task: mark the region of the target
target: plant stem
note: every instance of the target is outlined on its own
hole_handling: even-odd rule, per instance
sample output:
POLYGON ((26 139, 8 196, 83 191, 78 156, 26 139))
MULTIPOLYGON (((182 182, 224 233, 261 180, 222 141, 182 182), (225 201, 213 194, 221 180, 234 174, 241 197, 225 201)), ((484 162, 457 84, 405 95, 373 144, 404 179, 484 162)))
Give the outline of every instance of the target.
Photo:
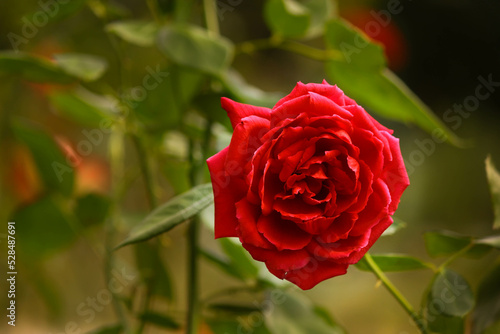
MULTIPOLYGON (((123 141, 124 137, 123 133, 115 128, 111 133, 109 143, 110 165, 112 180, 113 204, 111 217, 106 220, 105 227, 105 246, 106 250, 104 268, 106 282, 110 282, 112 278, 111 272, 114 266, 113 255, 114 240, 113 237, 115 234, 115 225, 121 220, 121 214, 119 205, 120 201, 120 185, 123 173, 124 145, 123 141)), ((130 325, 123 309, 123 305, 118 301, 118 296, 115 292, 111 291, 113 298, 113 307, 118 318, 123 327, 123 331, 127 334, 130 333, 130 325)))
POLYGON ((204 11, 205 15, 205 21, 207 28, 209 32, 216 36, 218 36, 220 32, 219 31, 218 19, 217 12, 217 8, 216 4, 214 0, 203 0, 204 11))
POLYGON ((132 134, 131 136, 138 155, 139 164, 144 181, 145 191, 146 189, 146 195, 148 199, 150 210, 152 210, 158 206, 156 196, 154 190, 154 186, 152 178, 151 168, 149 162, 148 156, 138 135, 132 134))
POLYGON ((366 262, 370 269, 386 288, 393 296, 403 308, 410 316, 417 326, 418 329, 424 334, 428 334, 428 332, 423 319, 417 314, 412 306, 402 294, 392 283, 388 278, 382 271, 378 266, 369 253, 366 253, 364 257, 366 262))
POLYGON ((188 282, 188 304, 187 323, 186 334, 196 334, 198 327, 199 304, 198 295, 198 250, 197 248, 199 236, 199 220, 197 216, 195 216, 190 223, 188 229, 188 259, 189 263, 188 282))
POLYGON ((470 244, 463 248, 462 249, 451 256, 438 267, 436 271, 437 272, 441 271, 448 266, 454 261, 461 256, 468 252, 475 244, 472 241, 470 244))
POLYGON ((238 45, 237 44, 236 53, 246 53, 250 54, 260 50, 274 48, 280 49, 304 56, 308 58, 320 61, 326 61, 330 60, 341 59, 341 53, 337 50, 325 50, 312 47, 305 44, 283 39, 278 36, 271 36, 270 38, 260 39, 244 42, 238 45))

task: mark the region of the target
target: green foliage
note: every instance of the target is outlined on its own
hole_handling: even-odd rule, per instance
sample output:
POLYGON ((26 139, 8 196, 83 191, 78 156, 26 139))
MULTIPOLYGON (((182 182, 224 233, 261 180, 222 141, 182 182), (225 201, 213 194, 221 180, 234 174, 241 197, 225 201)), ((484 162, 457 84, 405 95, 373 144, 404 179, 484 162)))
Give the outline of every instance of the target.
POLYGON ((61 68, 57 66, 45 59, 37 57, 21 52, 16 53, 8 51, 0 52, 0 76, 16 76, 29 81, 49 83, 66 84, 74 82, 75 78, 66 72, 61 68))
POLYGON ((308 9, 299 2, 292 0, 267 0, 265 8, 265 17, 268 25, 274 33, 286 37, 299 37, 305 35, 309 27, 311 18, 308 9))
MULTIPOLYGON (((473 333, 483 333, 486 329, 495 327, 498 328, 498 323, 500 323, 500 305, 498 301, 500 300, 500 285, 498 284, 500 281, 500 263, 497 262, 495 265, 487 274, 481 283, 477 292, 477 305, 474 310, 473 315, 473 333)), ((490 333, 495 333, 492 328, 490 333)))
POLYGON ((255 279, 258 273, 258 269, 255 264, 255 263, 241 245, 236 243, 231 240, 227 238, 220 238, 219 241, 223 250, 230 260, 230 265, 237 271, 239 276, 248 279, 255 279))
POLYGON ((150 323, 158 327, 166 329, 173 330, 180 329, 181 327, 179 323, 173 318, 166 315, 154 312, 147 312, 140 315, 140 319, 148 323, 150 323))
POLYGON ((104 120, 108 125, 115 121, 110 109, 112 106, 113 101, 102 96, 97 95, 82 88, 71 91, 55 91, 49 94, 49 101, 55 106, 60 114, 82 125, 96 127, 102 126, 104 120))
POLYGON ((374 43, 359 31, 344 21, 332 21, 327 24, 325 32, 325 40, 328 47, 334 50, 340 50, 341 55, 337 58, 331 60, 326 63, 326 71, 329 78, 362 106, 377 113, 381 116, 403 122, 413 122, 429 132, 437 130, 453 142, 458 143, 458 139, 446 127, 429 109, 421 100, 416 97, 406 85, 389 70, 387 69, 382 47, 378 44, 374 43))
POLYGON ((462 236, 452 232, 446 231, 440 232, 426 232, 424 235, 426 248, 429 255, 435 257, 444 256, 448 256, 453 254, 463 249, 473 242, 471 237, 462 236))
POLYGON ((92 55, 72 53, 68 53, 64 54, 58 54, 54 56, 54 58, 57 64, 62 70, 71 75, 84 81, 93 81, 99 79, 105 72, 108 66, 107 61, 103 58, 92 55))
POLYGON ((500 228, 500 174, 494 165, 490 156, 486 160, 486 172, 490 189, 494 211, 495 218, 493 226, 494 230, 500 228))
POLYGON ((123 329, 121 324, 116 324, 118 325, 105 326, 87 333, 88 334, 119 334, 123 332, 123 329))
POLYGON ((213 202, 212 184, 205 184, 194 187, 187 192, 175 197, 157 208, 146 217, 143 221, 133 228, 126 239, 119 244, 116 248, 150 239, 162 233, 167 232, 176 226, 197 214, 213 202))
POLYGON ((61 202, 52 197, 48 196, 20 209, 13 214, 12 221, 16 221, 16 233, 19 239, 23 241, 17 244, 20 251, 26 259, 33 261, 39 260, 51 255, 69 245, 76 239, 77 235, 73 226, 75 226, 74 218, 65 211, 61 202))
POLYGON ((467 281, 459 274, 449 269, 444 269, 436 274, 434 278, 428 302, 428 309, 432 311, 437 308, 440 309, 438 313, 453 317, 462 317, 471 311, 474 305, 474 295, 467 281))
POLYGON ((157 42, 159 49, 171 60, 177 64, 193 68, 212 75, 218 76, 222 74, 232 61, 233 53, 233 46, 230 41, 222 37, 215 37, 204 30, 192 25, 173 25, 171 26, 166 26, 160 29, 157 42))
POLYGON ((97 193, 88 193, 82 196, 81 196, 76 199, 76 204, 74 209, 74 213, 81 225, 86 227, 98 225, 102 224, 108 215, 111 204, 110 198, 97 193))
POLYGON ((265 321, 266 325, 273 334, 310 334, 308 333, 323 334, 344 333, 342 328, 335 324, 331 325, 330 321, 326 322, 323 317, 316 312, 313 304, 306 298, 298 294, 294 294, 279 290, 272 290, 269 294, 269 300, 274 305, 265 315, 265 321))
MULTIPOLYGON (((413 270, 422 269, 432 269, 432 265, 424 262, 414 257, 409 256, 400 254, 372 254, 372 258, 382 271, 387 272, 393 272, 413 270)), ((363 259, 355 265, 357 268, 364 271, 371 271, 370 267, 366 263, 364 259, 363 259)))
POLYGON ((142 280, 147 286, 151 293, 165 297, 167 300, 172 301, 175 299, 173 284, 171 277, 157 249, 156 249, 149 243, 139 243, 134 246, 134 249, 136 261, 136 266, 139 270, 142 280))
POLYGON ((149 21, 128 20, 124 21, 116 21, 107 25, 106 30, 118 36, 125 41, 138 46, 145 47, 149 47, 154 45, 156 37, 159 27, 155 22, 149 21))

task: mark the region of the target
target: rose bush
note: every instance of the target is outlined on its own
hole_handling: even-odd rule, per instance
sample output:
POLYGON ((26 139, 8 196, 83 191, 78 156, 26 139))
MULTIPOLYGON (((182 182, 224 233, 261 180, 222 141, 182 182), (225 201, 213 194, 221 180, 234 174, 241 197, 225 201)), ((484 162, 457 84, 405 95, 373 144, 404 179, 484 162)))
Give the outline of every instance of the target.
POLYGON ((381 125, 353 100, 345 95, 339 88, 325 82, 321 84, 304 84, 299 82, 291 93, 282 99, 271 109, 242 104, 222 97, 222 106, 228 113, 234 132, 229 146, 207 160, 215 194, 215 237, 239 237, 243 246, 255 260, 264 262, 271 273, 282 279, 286 279, 305 290, 328 278, 345 274, 348 266, 359 261, 386 228, 392 224, 391 215, 395 212, 403 192, 409 183, 400 150, 398 139, 392 136, 392 131, 381 125))

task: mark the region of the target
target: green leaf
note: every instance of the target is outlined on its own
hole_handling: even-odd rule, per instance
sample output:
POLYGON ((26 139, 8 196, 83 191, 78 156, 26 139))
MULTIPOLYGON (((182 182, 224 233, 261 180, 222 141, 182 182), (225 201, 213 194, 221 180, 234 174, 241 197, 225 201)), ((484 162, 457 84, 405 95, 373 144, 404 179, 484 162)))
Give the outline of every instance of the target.
POLYGON ((123 332, 123 329, 121 324, 119 324, 115 325, 102 327, 87 333, 88 334, 119 334, 123 332))
POLYGON ((223 257, 207 249, 200 249, 199 251, 202 256, 207 260, 229 275, 245 281, 246 277, 241 274, 236 268, 232 266, 232 264, 229 259, 223 257))
POLYGON ((222 72, 227 69, 233 58, 233 46, 230 41, 222 37, 218 37, 211 35, 205 30, 195 26, 183 25, 166 26, 159 31, 157 42, 159 49, 169 58, 177 64, 189 67, 217 76, 221 75, 222 72))
POLYGON ((489 271, 479 286, 477 294, 477 305, 475 308, 472 316, 473 320, 473 326, 474 330, 473 333, 483 333, 484 330, 488 328, 493 324, 500 321, 500 303, 498 302, 500 299, 500 275, 500 263, 497 261, 493 268, 489 271))
POLYGON ((261 334, 272 334, 265 326, 261 321, 257 322, 253 319, 249 317, 240 316, 236 319, 216 318, 210 318, 204 319, 212 332, 216 334, 242 333, 261 334))
POLYGON ((428 308, 432 313, 432 310, 439 310, 434 313, 444 314, 450 316, 462 317, 471 311, 474 305, 474 298, 472 290, 466 280, 459 274, 449 269, 444 269, 436 274, 432 286, 430 296, 428 300, 428 308))
POLYGON ((459 334, 464 333, 464 319, 461 317, 450 316, 443 314, 431 315, 433 314, 427 314, 428 325, 429 329, 433 332, 444 334, 459 334))
POLYGON ((40 175, 43 180, 46 187, 49 191, 56 190, 67 196, 71 196, 74 182, 74 170, 69 166, 63 153, 53 138, 44 132, 19 120, 15 120, 12 125, 12 129, 17 139, 28 147, 32 155, 40 175))
POLYGON ((145 126, 150 131, 158 131, 162 132, 166 129, 178 129, 180 120, 199 88, 205 76, 199 72, 192 69, 175 66, 171 66, 167 68, 160 68, 158 64, 155 68, 151 67, 147 68, 148 75, 143 78, 143 84, 147 77, 148 85, 137 86, 124 96, 125 103, 134 110, 138 118, 145 126))
POLYGON ((23 79, 30 81, 37 82, 49 83, 66 84, 74 82, 75 78, 64 71, 53 63, 43 58, 34 56, 23 52, 14 53, 14 52, 7 51, 5 52, 0 52, 0 76, 11 75, 19 76, 23 79))
MULTIPOLYGON (((375 262, 380 268, 383 272, 393 272, 413 270, 422 269, 432 269, 432 265, 424 262, 416 258, 409 256, 397 254, 376 254, 371 256, 375 262)), ((356 264, 357 268, 364 271, 372 271, 363 259, 356 264)))
POLYGON ((471 237, 462 236, 452 232, 446 231, 441 231, 439 232, 428 232, 424 234, 425 243, 428 254, 433 257, 446 256, 451 255, 461 250, 469 245, 472 241, 471 237))
POLYGON ((310 11, 300 3, 294 0, 268 0, 265 5, 264 12, 264 17, 267 24, 273 33, 285 37, 300 37, 305 35, 309 27, 311 20, 310 11))
POLYGON ((268 329, 274 334, 338 334, 345 333, 343 329, 336 325, 333 326, 324 320, 324 317, 315 312, 315 308, 311 301, 301 295, 294 293, 290 293, 280 290, 272 290, 268 301, 272 303, 274 307, 270 308, 265 314, 265 322, 268 329))
POLYGON ((492 236, 479 239, 475 240, 475 244, 479 245, 483 245, 495 248, 500 249, 500 235, 494 235, 496 236, 492 236))
POLYGON ((335 333, 342 334, 346 334, 346 331, 340 326, 337 323, 326 308, 316 305, 314 307, 314 312, 326 323, 333 328, 335 328, 335 333))
POLYGON ((115 248, 117 249, 127 245, 147 240, 166 232, 197 214, 202 210, 213 202, 212 184, 208 184, 200 185, 193 188, 187 192, 177 196, 160 206, 152 212, 130 232, 128 237, 115 248))
MULTIPOLYGON (((225 88, 238 102, 271 108, 284 96, 283 94, 274 92, 265 92, 247 83, 241 75, 236 70, 230 69, 220 78, 225 88)), ((220 107, 220 101, 219 103, 219 108, 221 113, 225 113, 220 107)))
POLYGON ((333 6, 332 1, 328 0, 303 0, 302 5, 308 9, 311 17, 310 21, 310 25, 307 32, 307 37, 313 37, 322 34, 324 31, 326 22, 332 18, 334 14, 334 10, 333 6))
POLYGON ((328 75, 346 94, 354 99, 362 106, 375 112, 384 117, 405 123, 410 122, 415 124, 436 136, 443 136, 453 143, 458 144, 459 140, 443 123, 396 75, 386 68, 386 64, 382 47, 372 42, 367 36, 344 21, 337 20, 328 22, 325 37, 328 48, 342 51, 342 56, 326 63, 326 71, 328 75))
POLYGON ((495 229, 500 229, 500 173, 495 167, 492 161, 491 156, 488 156, 486 160, 486 172, 493 204, 494 212, 495 217, 493 227, 495 229))
POLYGON ((215 303, 208 305, 208 308, 213 311, 218 312, 227 313, 235 316, 242 315, 246 315, 255 312, 261 313, 261 309, 258 307, 251 305, 228 304, 226 303, 215 303))
POLYGON ((23 241, 16 244, 25 258, 33 261, 37 261, 53 254, 62 248, 68 246, 78 237, 72 227, 75 223, 69 215, 61 209, 61 205, 51 197, 45 197, 35 202, 23 207, 13 214, 11 221, 16 221, 16 238, 23 241))
POLYGON ((78 89, 73 91, 55 91, 49 94, 49 101, 57 108, 58 112, 70 119, 75 121, 82 125, 87 126, 96 127, 103 126, 105 120, 109 126, 114 118, 111 113, 113 107, 117 107, 115 103, 106 97, 94 94, 82 88, 78 89))
POLYGON ((125 20, 123 21, 119 21, 113 22, 107 25, 106 28, 107 31, 115 34, 124 40, 130 43, 138 46, 145 47, 153 46, 155 42, 156 35, 159 28, 157 24, 153 21, 125 20))
POLYGON ((149 311, 151 312, 144 313, 140 316, 141 320, 145 321, 146 322, 157 326, 160 327, 168 329, 179 329, 182 327, 181 326, 176 320, 171 317, 165 315, 149 311))
POLYGON ((392 224, 383 232, 382 236, 389 236, 394 234, 407 226, 407 223, 398 218, 393 216, 393 224, 392 224))
POLYGON ((86 227, 91 226, 102 224, 108 215, 111 204, 110 198, 97 193, 88 193, 76 199, 76 205, 74 209, 75 216, 79 221, 81 225, 86 227))
POLYGON ((73 53, 68 53, 64 54, 57 54, 53 56, 58 66, 67 73, 84 81, 88 82, 97 80, 103 75, 109 65, 106 60, 100 57, 93 55, 73 53))
POLYGON ((174 293, 173 284, 169 274, 160 254, 148 243, 142 243, 135 245, 134 249, 136 262, 136 265, 141 274, 142 279, 152 291, 154 294, 164 296, 167 300, 172 301, 174 300, 174 293))
POLYGON ((229 257, 232 267, 238 272, 240 276, 249 279, 255 279, 257 276, 259 271, 253 259, 249 255, 247 251, 243 248, 239 242, 234 242, 229 238, 220 238, 219 241, 225 254, 229 257))

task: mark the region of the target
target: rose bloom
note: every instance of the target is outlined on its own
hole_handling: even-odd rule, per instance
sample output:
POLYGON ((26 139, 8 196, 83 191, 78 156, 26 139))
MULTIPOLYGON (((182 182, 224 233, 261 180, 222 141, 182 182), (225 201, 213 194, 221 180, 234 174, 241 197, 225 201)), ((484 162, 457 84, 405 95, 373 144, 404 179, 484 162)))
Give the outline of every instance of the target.
POLYGON ((393 222, 391 216, 396 210, 402 194, 409 182, 399 147, 399 140, 391 135, 393 131, 381 125, 353 100, 345 95, 339 88, 325 82, 321 84, 304 84, 299 82, 291 93, 282 99, 271 109, 238 103, 222 97, 222 106, 228 113, 234 132, 229 146, 207 160, 215 196, 215 237, 238 237, 244 247, 254 259, 265 263, 270 272, 279 278, 288 280, 303 289, 310 289, 323 280, 346 273, 348 266, 357 263, 380 236, 393 222))

